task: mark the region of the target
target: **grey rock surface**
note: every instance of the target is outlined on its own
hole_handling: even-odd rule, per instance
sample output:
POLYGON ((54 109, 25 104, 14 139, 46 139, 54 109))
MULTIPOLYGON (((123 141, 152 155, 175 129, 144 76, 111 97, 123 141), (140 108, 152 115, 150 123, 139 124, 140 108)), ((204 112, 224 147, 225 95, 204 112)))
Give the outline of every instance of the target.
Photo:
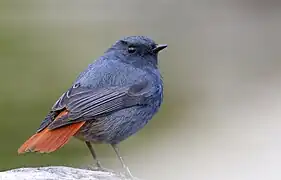
POLYGON ((69 167, 57 166, 52 166, 48 167, 28 168, 22 168, 10 170, 2 172, 0 172, 0 180, 125 180, 126 178, 116 173, 108 172, 96 171, 84 169, 73 168, 69 167))

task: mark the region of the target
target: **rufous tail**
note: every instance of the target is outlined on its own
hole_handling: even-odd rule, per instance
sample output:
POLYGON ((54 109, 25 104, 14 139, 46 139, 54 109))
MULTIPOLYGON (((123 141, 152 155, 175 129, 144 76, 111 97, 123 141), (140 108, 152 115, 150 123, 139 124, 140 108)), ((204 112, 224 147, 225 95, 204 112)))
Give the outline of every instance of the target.
MULTIPOLYGON (((82 127, 85 122, 80 122, 72 124, 56 129, 52 130, 49 130, 47 126, 45 129, 40 132, 35 134, 31 137, 18 149, 18 153, 21 154, 27 152, 34 152, 47 153, 52 152, 60 148, 69 141, 70 138, 82 127)), ((55 120, 62 116, 66 115, 69 111, 62 111, 56 118, 55 120)))

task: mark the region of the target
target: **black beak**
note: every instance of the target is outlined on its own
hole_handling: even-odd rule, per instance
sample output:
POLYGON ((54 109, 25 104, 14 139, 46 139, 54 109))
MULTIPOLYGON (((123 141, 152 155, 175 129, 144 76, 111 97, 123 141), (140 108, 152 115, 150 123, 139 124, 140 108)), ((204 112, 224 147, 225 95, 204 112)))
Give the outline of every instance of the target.
POLYGON ((166 44, 160 44, 156 45, 156 46, 153 50, 154 53, 157 53, 164 49, 169 45, 166 44))

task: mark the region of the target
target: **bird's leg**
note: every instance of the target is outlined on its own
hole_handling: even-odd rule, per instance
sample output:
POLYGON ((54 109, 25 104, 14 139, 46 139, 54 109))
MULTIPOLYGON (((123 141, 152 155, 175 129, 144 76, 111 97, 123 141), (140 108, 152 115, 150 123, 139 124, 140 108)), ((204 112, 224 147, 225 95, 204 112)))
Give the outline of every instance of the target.
POLYGON ((98 169, 102 169, 101 163, 100 162, 97 158, 96 154, 93 147, 90 142, 87 141, 85 142, 90 151, 92 155, 92 156, 96 162, 96 167, 97 165, 98 169))
POLYGON ((126 171, 129 176, 133 179, 134 178, 131 173, 128 167, 129 166, 125 166, 127 165, 125 164, 123 159, 120 154, 118 146, 115 144, 111 144, 111 145, 115 152, 123 167, 126 171))

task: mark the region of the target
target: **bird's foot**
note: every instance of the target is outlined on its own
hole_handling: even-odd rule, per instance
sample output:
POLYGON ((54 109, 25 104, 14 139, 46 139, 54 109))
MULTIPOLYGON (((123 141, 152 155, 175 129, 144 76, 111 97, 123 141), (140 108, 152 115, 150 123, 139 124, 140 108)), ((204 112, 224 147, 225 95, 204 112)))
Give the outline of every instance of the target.
POLYGON ((118 173, 118 174, 122 179, 127 180, 139 180, 139 179, 126 173, 127 172, 124 172, 120 173, 122 172, 118 173))
POLYGON ((128 167, 124 167, 125 171, 119 173, 119 175, 123 177, 124 179, 129 180, 137 180, 137 178, 132 175, 128 167))
POLYGON ((100 171, 105 172, 116 173, 112 170, 108 169, 101 166, 97 166, 89 165, 84 168, 85 169, 95 171, 100 171))

